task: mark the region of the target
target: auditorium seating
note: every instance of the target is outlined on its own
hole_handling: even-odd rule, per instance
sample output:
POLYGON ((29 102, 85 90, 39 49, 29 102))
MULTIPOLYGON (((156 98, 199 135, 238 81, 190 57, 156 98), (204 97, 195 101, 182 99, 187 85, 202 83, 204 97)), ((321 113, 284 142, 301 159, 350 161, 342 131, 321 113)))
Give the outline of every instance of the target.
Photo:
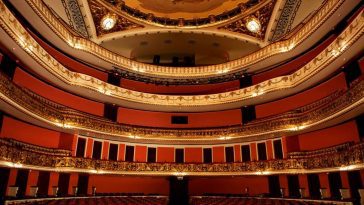
POLYGON ((345 202, 326 201, 304 200, 292 200, 272 198, 259 198, 245 197, 247 198, 241 197, 232 197, 214 196, 210 196, 208 197, 191 197, 190 204, 193 205, 248 205, 308 205, 331 204, 340 204, 344 205, 346 203, 345 202))
POLYGON ((76 198, 72 198, 52 200, 46 200, 48 199, 41 200, 37 200, 9 201, 8 204, 11 205, 15 204, 20 205, 49 205, 147 205, 167 205, 167 197, 138 196, 118 196, 116 197, 92 197, 76 198))

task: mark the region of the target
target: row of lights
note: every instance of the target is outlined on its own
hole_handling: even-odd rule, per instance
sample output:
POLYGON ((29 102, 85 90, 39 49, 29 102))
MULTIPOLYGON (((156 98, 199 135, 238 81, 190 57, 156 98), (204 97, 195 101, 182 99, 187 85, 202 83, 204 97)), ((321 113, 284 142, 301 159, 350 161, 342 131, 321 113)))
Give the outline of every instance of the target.
MULTIPOLYGON (((107 31, 110 30, 116 25, 117 21, 117 16, 114 14, 109 13, 105 15, 104 16, 101 20, 101 22, 100 24, 103 30, 107 31)), ((245 19, 246 22, 245 25, 250 32, 255 33, 259 33, 261 29, 261 24, 259 20, 255 17, 252 16, 245 19)))

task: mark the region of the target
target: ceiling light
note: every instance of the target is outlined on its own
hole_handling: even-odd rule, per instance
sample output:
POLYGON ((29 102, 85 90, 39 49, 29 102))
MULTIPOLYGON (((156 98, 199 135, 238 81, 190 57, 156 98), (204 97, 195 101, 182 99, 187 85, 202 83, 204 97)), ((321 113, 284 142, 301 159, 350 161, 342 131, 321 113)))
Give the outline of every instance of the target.
POLYGON ((258 19, 254 17, 249 17, 251 18, 247 18, 246 22, 246 26, 249 31, 254 33, 258 33, 261 29, 261 25, 259 20, 258 19))
POLYGON ((117 19, 116 15, 110 14, 106 14, 101 20, 101 26, 104 30, 108 30, 112 29, 115 25, 117 21, 117 19))

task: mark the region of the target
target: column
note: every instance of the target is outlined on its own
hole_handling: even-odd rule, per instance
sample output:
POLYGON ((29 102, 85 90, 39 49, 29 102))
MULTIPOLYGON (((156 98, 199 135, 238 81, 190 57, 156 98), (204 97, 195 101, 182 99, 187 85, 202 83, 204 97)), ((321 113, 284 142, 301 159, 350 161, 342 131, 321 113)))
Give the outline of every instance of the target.
POLYGON ((30 195, 30 190, 32 186, 37 186, 38 181, 39 171, 31 170, 30 170, 28 175, 28 179, 26 189, 25 195, 28 196, 30 195))

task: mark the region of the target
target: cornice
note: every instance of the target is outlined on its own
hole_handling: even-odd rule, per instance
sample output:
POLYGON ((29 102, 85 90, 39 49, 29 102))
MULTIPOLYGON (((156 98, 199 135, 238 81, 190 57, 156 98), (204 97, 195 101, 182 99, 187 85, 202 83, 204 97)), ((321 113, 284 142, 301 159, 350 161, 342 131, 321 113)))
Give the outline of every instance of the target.
POLYGON ((177 67, 158 66, 136 62, 111 52, 103 48, 89 40, 78 37, 69 32, 67 28, 61 24, 43 4, 41 0, 26 0, 31 7, 53 31, 71 47, 90 53, 101 59, 129 72, 144 75, 170 79, 170 78, 181 79, 214 77, 227 75, 247 69, 248 67, 272 56, 288 52, 293 49, 307 38, 329 18, 343 4, 344 0, 328 0, 324 6, 297 32, 288 39, 283 41, 270 44, 258 51, 254 53, 233 61, 222 64, 207 66, 185 67, 177 67))
MULTIPOLYGON (((89 89, 113 98, 130 102, 151 105, 178 107, 197 107, 219 105, 234 103, 261 97, 266 94, 284 90, 288 91, 302 84, 322 71, 335 60, 337 59, 364 34, 364 18, 361 12, 350 24, 329 46, 303 67, 290 75, 278 77, 268 80, 253 86, 238 90, 223 93, 207 95, 184 96, 168 95, 162 95, 143 93, 122 88, 108 84, 102 81, 84 74, 73 72, 64 67, 61 63, 57 61, 39 45, 6 7, 1 1, 0 6, 1 13, 0 18, 1 18, 0 25, 17 44, 46 70, 67 84, 89 89)), ((77 39, 81 41, 73 46, 77 47, 83 48, 80 43, 83 39, 77 39)), ((26 0, 29 2, 33 1, 37 2, 37 0, 26 0)), ((290 47, 283 50, 290 50, 290 47)), ((144 68, 138 68, 139 70, 144 68)))
POLYGON ((119 124, 98 116, 84 113, 52 102, 29 91, 21 88, 12 83, 4 76, 0 74, 0 98, 11 106, 32 117, 55 127, 63 128, 71 131, 77 133, 94 136, 107 137, 117 140, 133 142, 164 144, 219 144, 240 141, 247 141, 291 135, 297 132, 301 132, 322 124, 356 109, 361 109, 364 102, 364 81, 360 81, 357 85, 347 91, 343 91, 335 93, 323 99, 292 111, 261 119, 258 119, 250 123, 240 126, 225 127, 206 129, 174 129, 152 128, 119 124))

